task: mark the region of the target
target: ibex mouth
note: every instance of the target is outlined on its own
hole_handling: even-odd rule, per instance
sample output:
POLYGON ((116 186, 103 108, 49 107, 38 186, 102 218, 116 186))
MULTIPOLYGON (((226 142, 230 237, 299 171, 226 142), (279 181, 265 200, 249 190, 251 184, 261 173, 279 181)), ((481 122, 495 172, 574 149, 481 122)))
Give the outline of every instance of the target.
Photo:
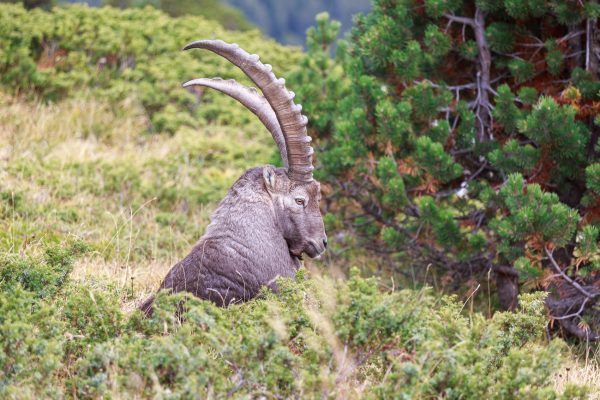
POLYGON ((325 247, 323 246, 318 246, 315 242, 311 240, 305 250, 305 252, 309 257, 317 259, 325 252, 325 247))

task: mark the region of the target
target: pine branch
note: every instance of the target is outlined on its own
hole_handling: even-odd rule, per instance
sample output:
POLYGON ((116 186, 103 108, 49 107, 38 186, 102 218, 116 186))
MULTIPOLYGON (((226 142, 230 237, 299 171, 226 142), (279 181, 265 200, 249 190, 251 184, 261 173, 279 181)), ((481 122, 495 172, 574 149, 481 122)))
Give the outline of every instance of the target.
POLYGON ((600 335, 589 331, 591 330, 580 328, 571 318, 566 320, 560 320, 559 322, 562 327, 568 332, 574 336, 582 340, 589 341, 596 341, 600 340, 600 335))
POLYGON ((490 78, 491 62, 492 58, 485 34, 485 14, 477 7, 475 14, 474 26, 473 27, 479 51, 478 86, 478 103, 476 108, 477 112, 477 118, 480 123, 479 132, 480 130, 480 141, 484 141, 485 132, 491 128, 491 104, 489 98, 488 91, 491 87, 490 78))
POLYGON ((492 57, 485 33, 485 14, 480 8, 476 8, 475 17, 471 18, 449 14, 443 14, 450 22, 454 22, 469 26, 473 29, 478 49, 478 63, 477 74, 475 83, 458 86, 457 90, 472 88, 477 90, 477 96, 472 106, 475 111, 475 114, 479 132, 479 141, 485 141, 492 124, 492 111, 493 107, 490 101, 488 92, 491 90, 491 65, 492 57))

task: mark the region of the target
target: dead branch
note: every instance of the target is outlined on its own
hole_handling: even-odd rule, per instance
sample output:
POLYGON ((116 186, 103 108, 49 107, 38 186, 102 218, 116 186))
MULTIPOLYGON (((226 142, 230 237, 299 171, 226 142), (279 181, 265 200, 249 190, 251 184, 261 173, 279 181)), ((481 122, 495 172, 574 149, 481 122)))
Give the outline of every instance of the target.
POLYGON ((554 320, 558 321, 562 328, 570 334, 582 340, 595 341, 600 339, 600 335, 594 332, 588 327, 582 327, 576 322, 582 319, 582 315, 585 310, 588 303, 593 302, 594 298, 598 296, 599 292, 591 293, 588 289, 593 290, 593 288, 585 288, 566 274, 558 264, 554 258, 552 253, 548 248, 544 248, 545 252, 553 268, 561 278, 571 286, 579 295, 575 295, 562 299, 547 299, 546 303, 552 315, 549 317, 554 320), (568 313, 577 306, 578 308, 576 312, 568 313))
POLYGON ((475 20, 472 18, 457 16, 450 14, 444 14, 444 17, 448 19, 451 22, 455 22, 461 24, 472 26, 472 27, 475 26, 475 20))
POLYGON ((564 272, 560 267, 554 258, 552 252, 548 248, 544 248, 546 254, 551 264, 557 273, 567 282, 578 291, 586 297, 590 299, 597 297, 598 293, 591 294, 586 290, 578 283, 572 279, 567 275, 564 272))
POLYGON ((461 89, 473 88, 477 90, 477 95, 472 107, 475 111, 476 120, 478 125, 479 141, 484 141, 491 138, 492 112, 493 107, 488 96, 491 89, 491 80, 490 75, 492 56, 485 34, 485 15, 481 9, 477 7, 474 18, 463 17, 450 14, 444 14, 450 23, 456 22, 472 28, 474 32, 477 45, 479 49, 477 74, 475 83, 466 84, 469 86, 462 85, 456 88, 461 89))

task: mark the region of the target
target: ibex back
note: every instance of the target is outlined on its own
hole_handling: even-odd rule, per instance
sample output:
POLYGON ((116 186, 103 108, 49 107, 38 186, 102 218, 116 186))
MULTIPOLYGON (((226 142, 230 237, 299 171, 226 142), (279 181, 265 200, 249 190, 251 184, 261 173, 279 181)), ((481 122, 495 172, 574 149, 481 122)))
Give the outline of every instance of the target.
MULTIPOLYGON (((184 87, 199 85, 214 88, 236 99, 254 113, 272 134, 282 157, 284 168, 269 166, 259 167, 248 170, 235 182, 214 213, 205 234, 185 258, 172 267, 161 284, 159 289, 170 289, 174 292, 185 291, 223 306, 252 299, 264 285, 275 289, 276 277, 293 277, 300 265, 303 253, 313 258, 320 256, 328 246, 320 209, 320 185, 312 176, 312 148, 306 130, 307 118, 301 114, 301 107, 293 103, 294 94, 285 88, 283 79, 278 80, 271 71, 271 67, 260 62, 258 56, 249 54, 234 44, 211 40, 201 40, 188 45, 184 49, 199 48, 207 49, 224 57, 237 66, 261 89, 263 97, 254 89, 245 87, 232 80, 199 78, 185 83, 184 87)), ((152 313, 153 295, 139 307, 147 315, 152 313)))

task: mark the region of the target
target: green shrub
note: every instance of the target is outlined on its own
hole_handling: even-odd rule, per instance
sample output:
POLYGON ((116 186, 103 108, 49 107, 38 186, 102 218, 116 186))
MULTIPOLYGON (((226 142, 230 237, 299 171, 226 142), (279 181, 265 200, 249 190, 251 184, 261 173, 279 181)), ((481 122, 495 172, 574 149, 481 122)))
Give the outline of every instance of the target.
POLYGON ((593 61, 586 63, 579 49, 587 39, 570 39, 597 18, 598 5, 571 7, 568 0, 546 2, 525 0, 487 1, 432 0, 417 8, 412 1, 376 0, 372 12, 357 16, 350 36, 333 58, 327 53, 339 24, 321 15, 307 37, 308 52, 292 76, 294 85, 303 86, 297 97, 316 117, 309 120, 309 130, 319 145, 317 176, 328 190, 330 208, 346 231, 340 238, 359 236, 359 245, 341 240, 331 244, 343 248, 373 248, 392 256, 394 271, 421 282, 443 273, 444 289, 465 290, 464 282, 495 283, 495 304, 505 309, 516 306, 519 289, 543 288, 550 292, 551 316, 571 315, 553 325, 582 340, 600 338, 600 319, 590 300, 600 294, 595 267, 600 256, 594 246, 577 247, 586 226, 598 227, 600 198, 596 188, 599 177, 597 120, 600 84, 593 61), (541 279, 560 268, 590 290, 583 295, 570 278, 541 279), (325 119, 318 110, 327 110, 325 119), (431 266, 438 272, 428 274, 431 266))
POLYGON ((23 258, 14 254, 4 254, 0 253, 0 292, 12 290, 16 287, 21 287, 31 293, 38 298, 52 298, 63 286, 66 282, 68 276, 72 269, 73 257, 86 251, 86 246, 80 242, 75 242, 68 248, 64 248, 59 246, 49 247, 45 250, 45 254, 41 259, 31 258, 23 258))
POLYGON ((234 67, 207 52, 197 51, 181 52, 181 47, 194 40, 217 37, 228 42, 236 42, 249 51, 256 53, 273 65, 277 74, 284 75, 294 64, 298 54, 296 50, 281 46, 265 38, 256 30, 241 32, 228 31, 216 22, 197 16, 173 18, 151 7, 121 10, 108 7, 98 8, 76 5, 55 7, 49 12, 38 9, 27 11, 20 5, 0 4, 0 84, 11 91, 35 95, 47 100, 54 100, 77 95, 84 88, 92 91, 95 96, 115 102, 133 96, 140 100, 152 124, 152 130, 173 133, 182 125, 197 126, 199 120, 211 120, 211 108, 228 109, 226 121, 231 125, 241 125, 247 118, 241 110, 230 106, 235 103, 224 96, 215 96, 207 90, 206 94, 182 89, 180 84, 192 78, 201 76, 239 79, 244 75, 234 67))
MULTIPOLYGON (((309 278, 303 268, 294 279, 280 279, 278 295, 265 289, 254 301, 224 309, 185 294, 158 293, 153 316, 145 320, 139 311, 124 313, 120 308, 120 290, 100 282, 83 283, 64 279, 51 295, 41 296, 30 280, 15 279, 0 289, 0 396, 23 398, 63 398, 75 395, 79 398, 136 397, 202 398, 227 394, 241 399, 260 396, 308 398, 388 398, 559 398, 549 379, 561 362, 565 346, 558 340, 547 342, 545 338, 544 293, 521 296, 521 307, 516 313, 498 313, 490 320, 477 313, 465 312, 465 305, 451 297, 435 298, 429 290, 382 291, 376 278, 364 279, 355 268, 348 281, 336 281, 320 276, 309 278)), ((75 245, 61 250, 53 248, 40 258, 29 257, 20 261, 35 270, 59 271, 79 253, 75 245)), ((572 388, 567 392, 583 398, 584 388, 572 388)), ((4 254, 16 264, 19 256, 4 254)))

